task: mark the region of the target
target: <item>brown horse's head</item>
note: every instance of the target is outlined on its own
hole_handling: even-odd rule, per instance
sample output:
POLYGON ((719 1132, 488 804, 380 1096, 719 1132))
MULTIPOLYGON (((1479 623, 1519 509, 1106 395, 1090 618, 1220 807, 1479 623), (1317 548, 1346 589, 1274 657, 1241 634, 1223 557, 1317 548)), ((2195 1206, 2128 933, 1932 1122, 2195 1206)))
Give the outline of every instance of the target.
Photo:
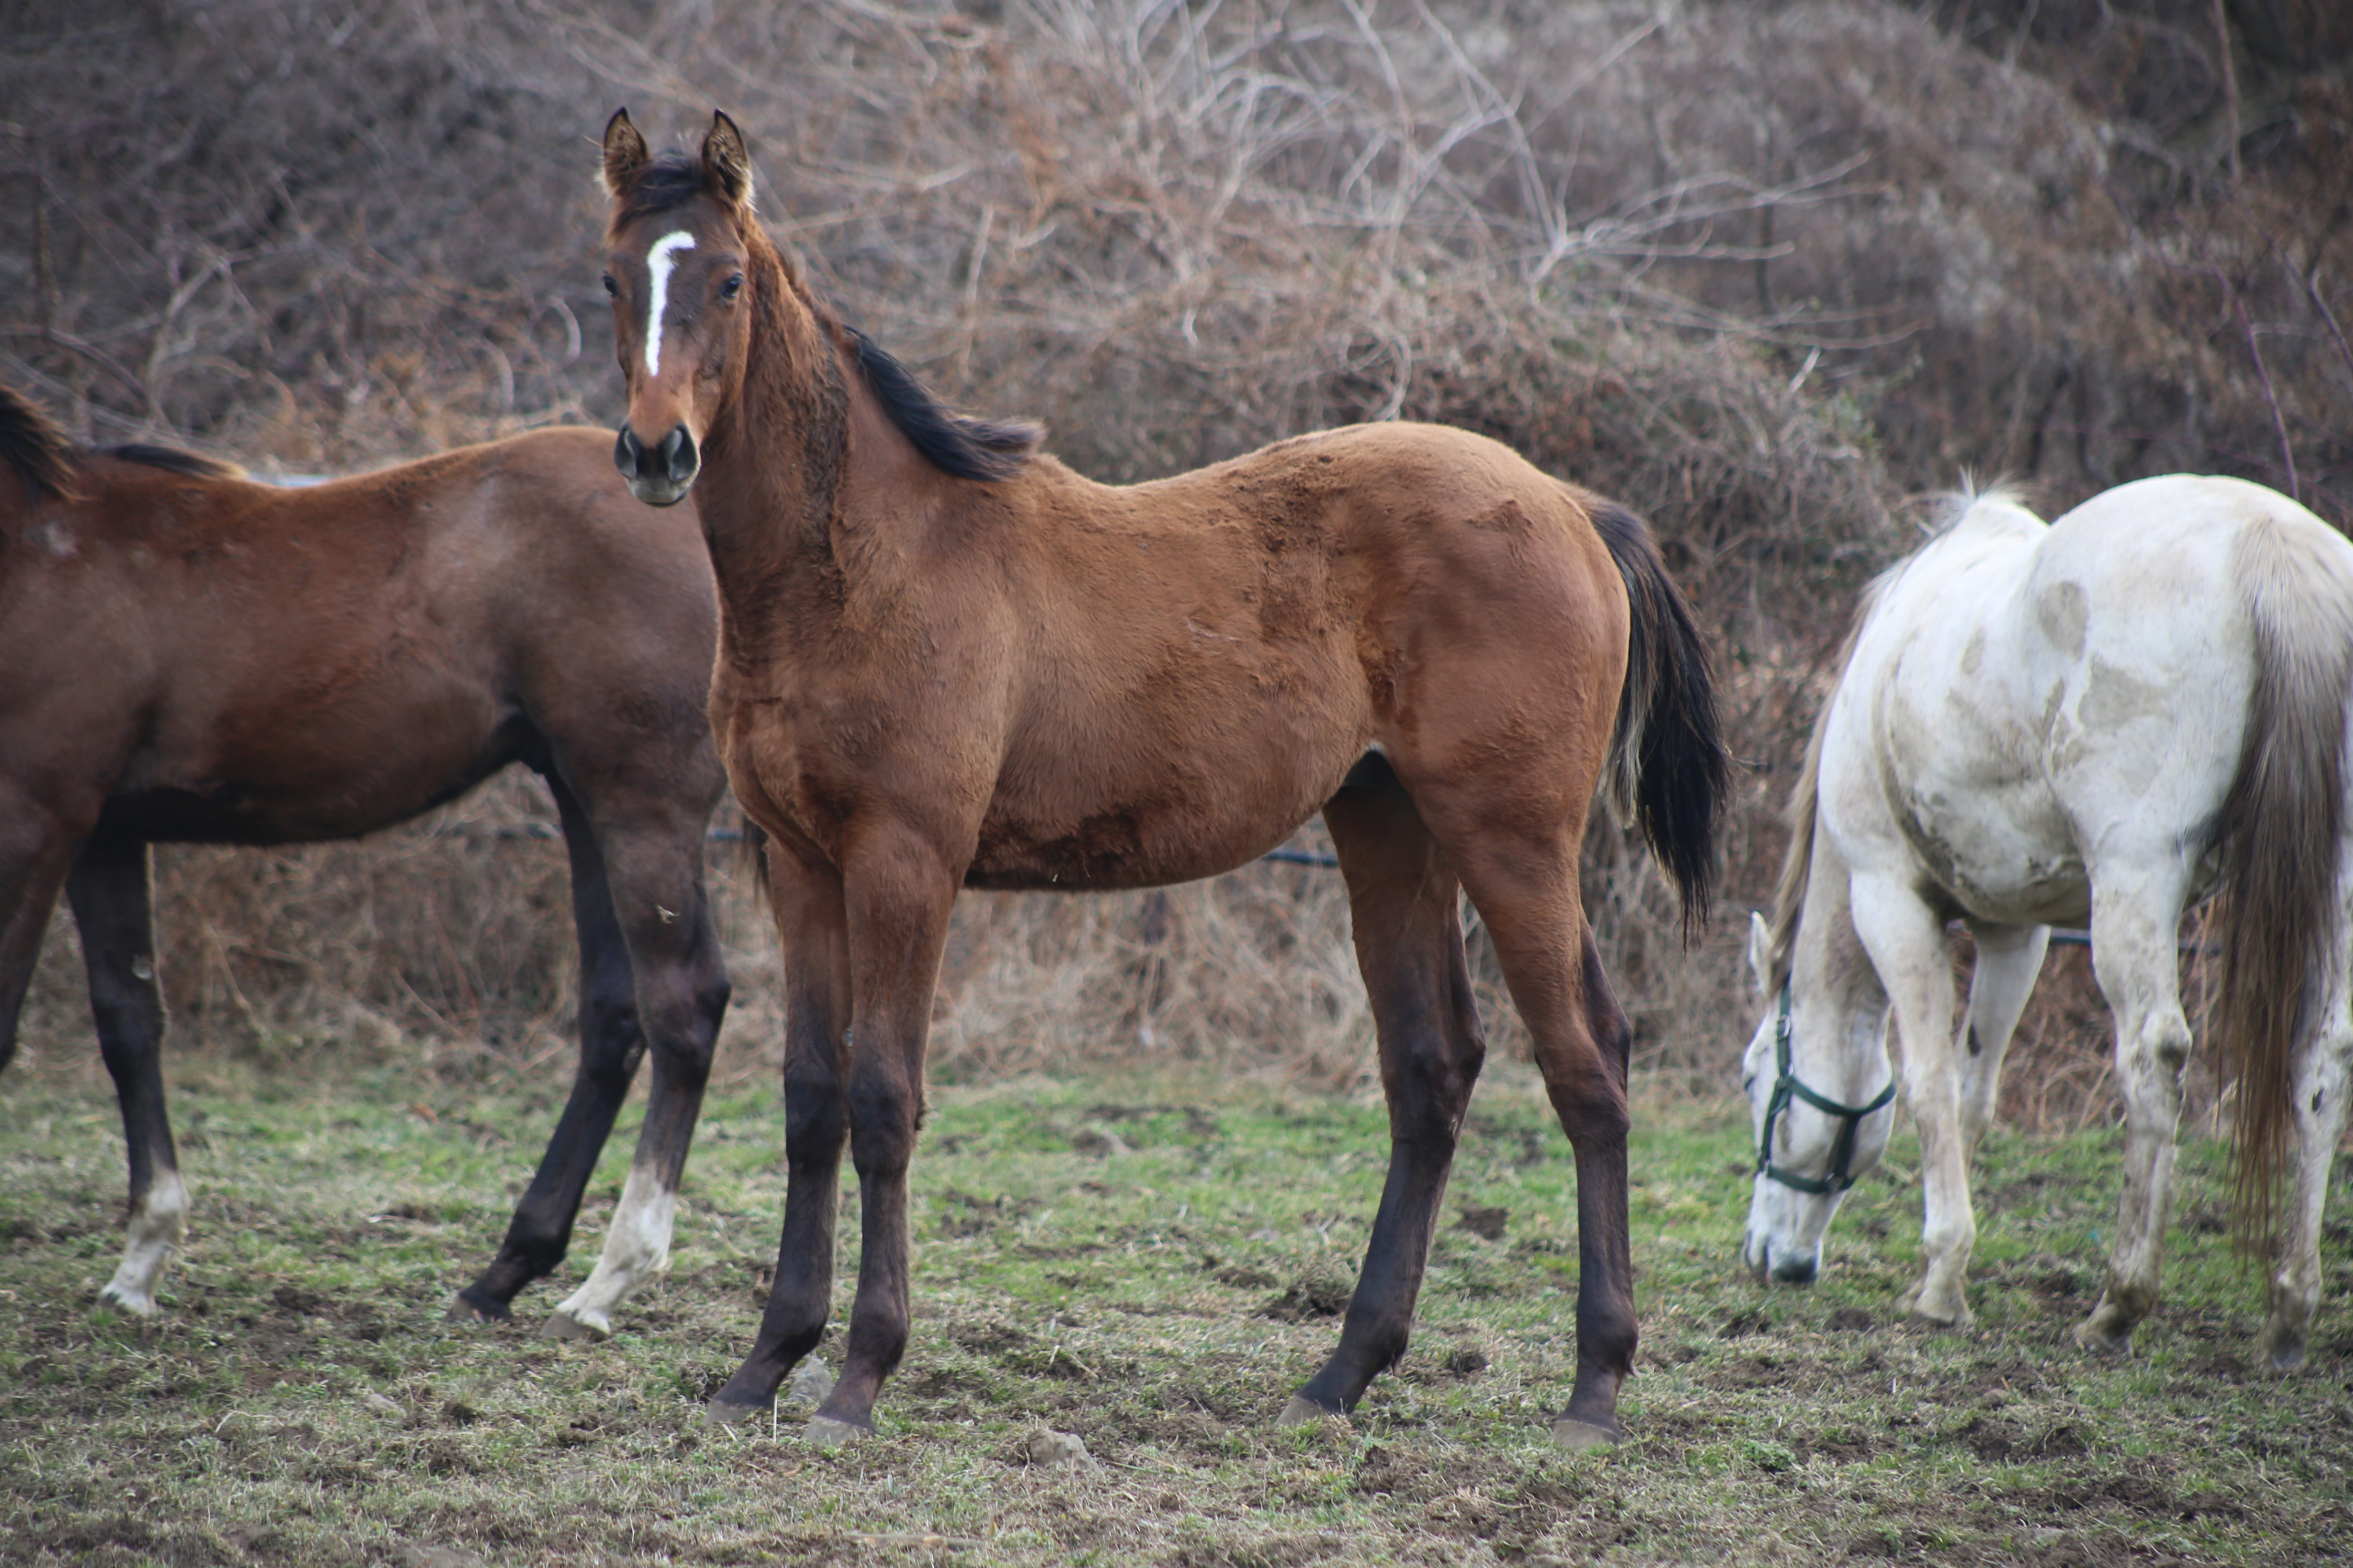
POLYGON ((619 362, 628 394, 628 410, 616 446, 616 463, 640 501, 670 505, 683 498, 700 468, 702 438, 741 386, 750 328, 746 271, 752 258, 753 195, 748 156, 742 133, 726 115, 717 112, 697 157, 676 152, 654 155, 623 109, 611 118, 603 138, 602 176, 613 203, 605 286, 614 301, 619 362))

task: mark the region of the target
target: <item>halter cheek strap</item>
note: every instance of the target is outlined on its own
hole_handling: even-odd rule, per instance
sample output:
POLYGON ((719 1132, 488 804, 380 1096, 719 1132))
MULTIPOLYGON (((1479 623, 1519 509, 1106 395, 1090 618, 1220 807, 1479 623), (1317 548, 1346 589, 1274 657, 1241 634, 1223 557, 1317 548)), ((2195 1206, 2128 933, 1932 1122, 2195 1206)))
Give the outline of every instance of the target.
POLYGON ((1775 1046, 1778 1075, 1764 1121, 1757 1167, 1757 1173, 1795 1190, 1817 1195, 1842 1193, 1852 1187, 1855 1178, 1849 1173, 1861 1120, 1892 1104, 1897 1089, 1894 1079, 1867 1105, 1852 1108, 1824 1097, 1798 1081, 1791 1068, 1792 1026, 1790 985, 1786 980, 1779 993, 1775 1027, 1775 1046), (1827 1176, 1818 1179, 1788 1171, 1772 1162, 1771 1152, 1778 1117, 1795 1100, 1841 1121, 1827 1176))

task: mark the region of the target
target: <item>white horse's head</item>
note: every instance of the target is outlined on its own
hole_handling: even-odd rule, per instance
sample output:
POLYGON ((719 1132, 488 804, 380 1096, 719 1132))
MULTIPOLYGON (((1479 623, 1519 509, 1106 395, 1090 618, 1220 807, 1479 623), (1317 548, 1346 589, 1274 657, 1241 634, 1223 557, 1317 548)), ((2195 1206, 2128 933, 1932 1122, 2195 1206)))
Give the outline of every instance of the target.
POLYGON ((1859 1010, 1827 994, 1832 987, 1791 978, 1776 984, 1770 932, 1761 916, 1752 915, 1748 959, 1766 1011, 1743 1058, 1743 1085, 1752 1110, 1752 1146, 1759 1151, 1743 1257, 1759 1281, 1811 1284, 1819 1270, 1822 1240, 1849 1185, 1878 1164, 1892 1130, 1894 1085, 1884 1069, 1884 1006, 1859 1010), (1885 1085, 1855 1100, 1836 1098, 1875 1079, 1885 1085))

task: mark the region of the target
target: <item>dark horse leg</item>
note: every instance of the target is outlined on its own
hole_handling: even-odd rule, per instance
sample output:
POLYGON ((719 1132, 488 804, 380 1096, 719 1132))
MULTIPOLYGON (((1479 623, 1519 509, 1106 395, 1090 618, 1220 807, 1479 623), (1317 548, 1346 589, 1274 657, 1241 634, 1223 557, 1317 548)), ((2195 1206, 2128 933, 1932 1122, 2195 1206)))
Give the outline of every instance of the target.
POLYGON ((32 981, 49 917, 72 858, 69 842, 31 802, 0 783, 0 1069, 13 1060, 21 1010, 32 981))
MULTIPOLYGON (((872 1405, 903 1352, 909 1327, 908 1172, 923 1110, 923 1072, 932 998, 958 879, 943 857, 915 831, 881 822, 852 837, 855 852, 841 879, 852 1001, 846 1074, 829 1075, 835 1104, 846 1104, 850 1155, 860 1179, 861 1237, 860 1272, 839 1379, 807 1427, 811 1440, 828 1445, 872 1429, 872 1405)), ((811 1252, 824 1238, 813 1204, 795 1213, 803 1171, 797 1163, 770 1310, 754 1352, 714 1401, 715 1405, 758 1408, 772 1397, 793 1345, 810 1338, 820 1262, 811 1252)), ((829 1097, 818 1094, 807 1110, 787 1107, 796 1131, 829 1097)), ((828 1116, 809 1138, 815 1152, 840 1124, 828 1116)))
POLYGON ((547 778, 565 836, 579 961, 578 1010, 582 1050, 571 1094, 544 1155, 514 1215, 497 1255, 476 1280, 461 1291, 450 1310, 451 1317, 507 1321, 514 1296, 559 1265, 565 1256, 582 1197, 621 1109, 646 1045, 638 1016, 634 973, 614 910, 604 856, 585 812, 568 787, 551 773, 547 778))
MULTIPOLYGON (((541 1331, 551 1338, 603 1338, 611 1332, 609 1312, 667 1266, 677 1196, 730 991, 702 876, 702 844, 710 801, 684 801, 669 792, 613 783, 567 817, 568 838, 587 841, 603 862, 607 912, 627 952, 626 968, 634 974, 638 1028, 653 1060, 646 1112, 632 1162, 597 1264, 587 1281, 556 1308, 541 1331)), ((565 1216, 567 1225, 579 1202, 580 1187, 574 1185, 565 1216)), ((581 1183, 596 1160, 591 1148, 581 1157, 581 1183)), ((628 1078, 627 1058, 618 1077, 624 1093, 628 1078)), ((611 1125, 606 1111, 596 1142, 611 1125)))
POLYGON ((1388 1173, 1362 1270, 1334 1355, 1292 1400, 1280 1419, 1284 1426, 1352 1410, 1374 1378, 1403 1358, 1459 1130, 1485 1054, 1483 1037, 1470 987, 1457 903, 1458 886, 1410 800, 1392 778, 1380 787, 1345 789, 1324 810, 1347 880, 1355 944, 1375 1016, 1393 1143, 1388 1173))
POLYGON ((1626 1091, 1631 1032, 1608 985, 1579 904, 1577 858, 1580 821, 1561 828, 1516 830, 1501 825, 1439 835, 1488 930, 1514 1003, 1531 1033, 1533 1053, 1559 1120, 1572 1144, 1577 1180, 1580 1272, 1577 1309, 1577 1369, 1568 1405, 1553 1425, 1556 1441, 1575 1448, 1615 1441, 1620 1431, 1616 1411, 1619 1384, 1630 1373, 1639 1331, 1631 1292, 1627 1147, 1630 1121, 1626 1091))
POLYGON ((819 862, 804 862, 783 846, 770 848, 770 889, 785 963, 787 1010, 784 1083, 786 1126, 787 1189, 777 1264, 754 1347, 742 1367, 711 1402, 706 1415, 712 1423, 730 1423, 766 1413, 786 1375, 820 1342, 831 1313, 839 1167, 849 1132, 849 973, 843 890, 838 872, 819 862))
POLYGON ((142 1317, 155 1311, 154 1291, 168 1257, 185 1237, 187 1207, 167 1115, 161 1061, 165 1011, 155 977, 148 845, 142 840, 100 836, 88 840, 72 867, 67 886, 84 950, 93 1017, 105 1063, 114 1082, 126 1137, 129 1168, 128 1239, 121 1263, 101 1292, 101 1299, 142 1317))

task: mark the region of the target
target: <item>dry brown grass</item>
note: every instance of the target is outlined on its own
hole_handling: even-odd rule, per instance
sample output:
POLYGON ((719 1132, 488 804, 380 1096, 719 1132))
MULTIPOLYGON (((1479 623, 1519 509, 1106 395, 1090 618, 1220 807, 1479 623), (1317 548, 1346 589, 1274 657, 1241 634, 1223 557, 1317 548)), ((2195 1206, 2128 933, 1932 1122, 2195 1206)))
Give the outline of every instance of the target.
MULTIPOLYGON (((2353 313, 2344 39, 2295 5, 2239 5, 2234 99, 2185 5, 1814 3, 1778 6, 1319 0, 982 0, 820 4, 233 0, 200 10, 91 17, 62 5, 35 11, 0 61, 0 152, 21 198, 0 204, 0 368, 96 439, 169 434, 275 468, 345 468, 531 425, 613 417, 610 323, 597 289, 591 134, 618 101, 652 131, 688 135, 723 103, 757 142, 763 210, 845 310, 972 406, 1044 416, 1066 458, 1111 480, 1162 474, 1331 422, 1405 415, 1482 428, 1650 515, 1718 643, 1743 779, 1725 844, 1729 909, 1761 899, 1783 839, 1777 819, 1853 586, 1912 538, 1902 494, 1948 484, 1962 465, 2029 477, 2053 508, 2138 473, 2200 467, 2287 484, 2335 520, 2353 512, 2353 359, 2337 325, 2353 313)), ((436 823, 363 846, 282 853, 164 852, 166 967, 185 1033, 247 1051, 427 1051, 447 1068, 536 1064, 563 1048, 572 983, 557 847, 494 833, 547 815, 534 785, 509 781, 436 823)), ((1342 1080, 1366 1069, 1366 1022, 1334 878, 1262 867, 1207 887, 1105 900, 966 900, 940 1003, 940 1069, 964 1075, 1154 1054, 1342 1080)), ((1715 1091, 1747 1015, 1731 924, 1690 955, 1673 946, 1665 889, 1619 834, 1596 830, 1588 892, 1655 1084, 1715 1091)), ((2098 1113, 2096 1008, 2075 981, 2030 1016, 2017 1109, 2050 1122, 2098 1113)), ((715 860, 738 994, 729 1058, 748 1072, 776 1037, 775 956, 757 916, 715 860)), ((81 1048, 75 977, 54 941, 31 1022, 42 1048, 81 1048)))

